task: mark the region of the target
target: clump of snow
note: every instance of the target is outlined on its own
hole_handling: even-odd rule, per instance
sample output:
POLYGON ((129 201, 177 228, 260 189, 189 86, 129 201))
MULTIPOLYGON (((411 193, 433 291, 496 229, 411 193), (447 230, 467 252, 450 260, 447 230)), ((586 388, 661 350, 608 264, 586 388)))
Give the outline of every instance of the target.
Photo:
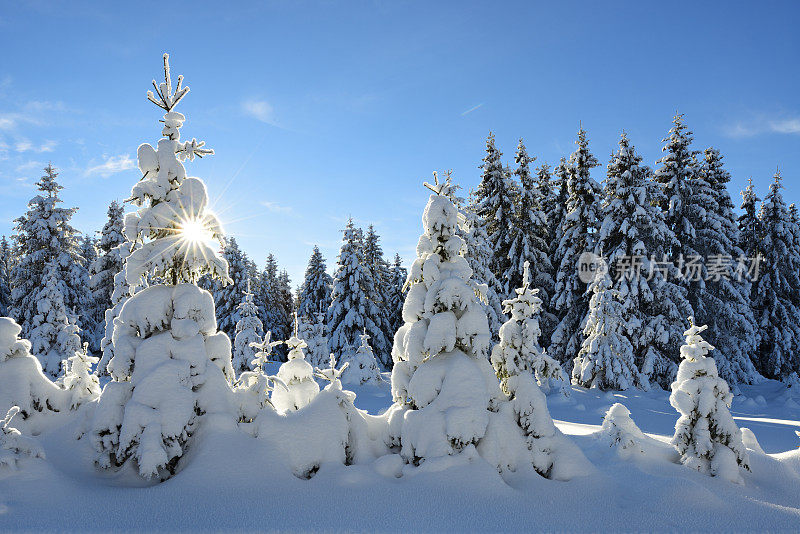
POLYGON ((69 394, 55 384, 43 374, 42 367, 38 359, 31 355, 31 345, 29 341, 18 338, 22 328, 12 319, 7 317, 0 317, 0 412, 7 413, 14 405, 20 408, 18 423, 23 423, 26 427, 32 424, 39 414, 54 413, 68 409, 69 405, 69 394))
POLYGON ((45 453, 37 440, 27 436, 23 436, 19 430, 10 426, 12 418, 20 412, 19 406, 13 406, 8 411, 4 419, 0 420, 0 466, 5 466, 12 469, 17 469, 19 461, 26 457, 33 458, 45 458, 45 453))
POLYGON ((647 438, 630 417, 630 411, 622 403, 615 403, 608 410, 603 420, 600 435, 601 439, 616 449, 620 457, 626 458, 633 453, 645 453, 644 444, 647 438))
POLYGON ((754 433, 749 428, 743 427, 741 429, 742 437, 742 441, 745 447, 749 450, 754 451, 761 454, 765 454, 765 452, 759 443, 754 433))
POLYGON ((681 455, 682 464, 704 473, 721 477, 732 482, 743 484, 739 467, 749 470, 748 455, 742 440, 742 433, 735 423, 729 411, 733 397, 726 382, 719 377, 714 360, 706 355, 715 348, 700 336, 707 326, 696 326, 690 317, 691 327, 685 332, 686 342, 681 348, 682 361, 679 367, 676 380, 672 383, 670 403, 681 415, 676 425, 672 443, 681 455))

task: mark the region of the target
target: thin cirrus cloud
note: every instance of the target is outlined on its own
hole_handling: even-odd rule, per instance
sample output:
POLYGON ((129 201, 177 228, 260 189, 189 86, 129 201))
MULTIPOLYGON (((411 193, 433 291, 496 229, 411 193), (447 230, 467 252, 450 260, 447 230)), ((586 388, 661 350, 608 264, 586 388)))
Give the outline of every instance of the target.
POLYGON ((27 139, 21 139, 15 143, 14 148, 15 151, 20 153, 29 152, 37 152, 39 153, 52 152, 57 145, 57 142, 49 139, 40 145, 36 145, 27 139))
POLYGON ((293 209, 289 206, 284 206, 272 201, 262 201, 259 203, 269 211, 269 212, 287 214, 292 213, 293 209))
POLYGON ((728 137, 737 138, 751 137, 763 134, 800 134, 800 118, 790 118, 776 119, 761 118, 747 122, 742 121, 726 126, 724 132, 728 137))
POLYGON ((273 125, 276 124, 274 113, 274 109, 271 104, 263 100, 247 100, 242 103, 242 109, 244 113, 262 122, 273 125))
POLYGON ((98 175, 105 178, 117 173, 132 169, 135 167, 135 163, 130 156, 126 154, 121 155, 105 157, 105 161, 99 165, 91 166, 85 171, 85 175, 88 176, 98 175))

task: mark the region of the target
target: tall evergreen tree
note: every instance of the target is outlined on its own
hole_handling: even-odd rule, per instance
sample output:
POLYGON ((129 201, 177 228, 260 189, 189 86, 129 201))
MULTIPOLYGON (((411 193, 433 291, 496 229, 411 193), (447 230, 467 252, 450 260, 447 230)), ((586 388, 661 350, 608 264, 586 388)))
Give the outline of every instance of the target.
POLYGON ((337 356, 339 361, 346 362, 354 355, 361 342, 361 335, 367 333, 375 342, 375 346, 385 347, 386 343, 380 324, 376 319, 381 316, 379 308, 369 297, 373 292, 372 279, 363 261, 363 241, 351 218, 344 229, 342 245, 333 279, 332 301, 327 313, 326 324, 326 333, 329 341, 329 350, 337 356))
POLYGON ((594 251, 595 234, 599 225, 597 197, 599 193, 599 185, 590 177, 590 169, 599 165, 598 161, 590 152, 585 130, 581 128, 578 133, 577 148, 570 156, 566 186, 567 190, 566 214, 562 222, 560 244, 556 255, 561 260, 557 271, 553 307, 558 315, 559 323, 552 335, 550 347, 550 355, 560 362, 569 366, 579 350, 583 340, 582 323, 588 311, 590 297, 587 291, 587 284, 580 279, 578 269, 579 259, 583 253, 594 251))
MULTIPOLYGON (((529 165, 534 159, 528 155, 522 139, 520 139, 515 157, 517 167, 515 174, 520 182, 519 200, 512 230, 513 240, 510 252, 511 267, 504 277, 514 289, 523 286, 524 265, 528 261, 532 286, 539 290, 538 296, 546 308, 554 291, 553 268, 550 259, 548 237, 548 219, 543 204, 548 199, 550 192, 542 192, 538 186, 539 180, 544 181, 549 187, 549 179, 546 168, 539 171, 545 175, 535 179, 531 174, 529 165)), ((545 311, 541 318, 543 332, 549 335, 555 327, 556 317, 545 311)))
POLYGON ((761 234, 760 221, 758 215, 758 203, 762 200, 756 195, 752 180, 749 178, 747 187, 741 192, 742 200, 741 208, 742 214, 738 217, 739 239, 739 246, 747 257, 755 257, 758 253, 758 247, 760 243, 761 234))
POLYGON ((316 318, 316 314, 327 311, 331 300, 332 278, 326 271, 326 264, 318 246, 314 246, 299 293, 298 315, 307 322, 316 318))
POLYGON ((800 368, 800 285, 800 258, 794 249, 788 211, 781 191, 783 187, 780 173, 776 172, 768 194, 765 198, 759 214, 760 224, 763 230, 758 249, 763 256, 758 279, 753 286, 753 305, 760 333, 760 341, 755 364, 760 373, 769 378, 784 379, 800 368))
POLYGON ((237 375, 250 370, 256 351, 252 344, 261 342, 263 335, 263 326, 258 317, 258 310, 253 301, 253 296, 249 282, 243 295, 243 299, 237 307, 239 320, 236 325, 234 341, 232 363, 234 371, 237 375))
POLYGON ((212 293, 214 297, 219 329, 227 334, 232 341, 236 335, 236 325, 241 317, 239 307, 242 297, 248 290, 248 276, 246 260, 246 256, 239 247, 234 237, 228 236, 225 240, 222 254, 228 264, 228 272, 231 283, 223 284, 221 280, 214 281, 212 293))
POLYGON ((693 182, 694 193, 691 201, 696 207, 695 237, 692 248, 700 254, 704 261, 702 279, 690 287, 689 298, 699 323, 708 325, 707 337, 717 350, 716 361, 720 376, 734 388, 740 383, 750 384, 758 377, 750 358, 758 344, 758 332, 750 301, 751 283, 746 277, 736 277, 735 264, 744 254, 738 245, 739 231, 732 201, 727 190, 731 175, 724 169, 721 155, 717 149, 709 148, 704 151, 704 159, 693 182))
POLYGON ((282 326, 285 338, 288 339, 291 335, 293 328, 295 311, 294 302, 294 296, 292 290, 290 278, 286 270, 281 270, 278 276, 277 283, 277 298, 278 324, 282 326))
POLYGON ((277 309, 278 291, 278 265, 274 255, 270 253, 267 257, 265 262, 265 266, 259 277, 260 281, 256 300, 259 310, 259 316, 263 324, 265 331, 272 331, 274 338, 278 340, 283 339, 282 335, 284 332, 279 322, 277 309))
POLYGON ((390 267, 383 254, 379 236, 374 229, 373 225, 369 225, 364 240, 363 256, 365 265, 372 279, 373 294, 369 296, 379 309, 379 315, 374 319, 378 323, 383 334, 382 340, 374 340, 370 344, 373 348, 378 361, 384 369, 392 368, 391 347, 391 341, 394 335, 389 319, 390 310, 386 297, 389 291, 390 277, 390 267), (383 340, 384 346, 378 346, 383 340))
POLYGON ((461 210, 465 221, 463 226, 456 229, 465 241, 465 248, 464 257, 473 272, 472 278, 476 284, 486 284, 485 300, 479 301, 487 314, 489 329, 493 341, 498 341, 500 328, 506 319, 502 311, 502 300, 500 296, 503 290, 501 285, 491 269, 492 251, 486 231, 486 222, 477 214, 475 195, 471 195, 469 204, 461 210))
POLYGON ((0 240, 0 316, 8 316, 11 303, 11 283, 12 253, 9 243, 4 234, 0 240))
POLYGON ((553 172, 555 177, 551 183, 549 172, 542 168, 537 175, 539 182, 539 186, 544 191, 551 188, 545 184, 552 183, 552 193, 548 194, 544 207, 548 217, 548 231, 551 262, 556 272, 562 259, 558 256, 567 202, 569 196, 567 184, 569 175, 569 164, 563 156, 553 172))
POLYGON ((517 189, 509 173, 501 161, 502 153, 496 148, 494 134, 490 133, 486 142, 486 154, 481 165, 482 177, 475 194, 475 211, 486 223, 486 232, 492 252, 490 267, 494 275, 498 279, 502 298, 507 297, 513 288, 504 277, 511 267, 509 256, 513 240, 512 229, 515 216, 515 200, 518 194, 517 189))
MULTIPOLYGON (((624 132, 619 142, 619 148, 613 155, 608 165, 600 211, 601 224, 595 248, 597 254, 603 256, 614 279, 612 288, 621 301, 622 313, 627 324, 637 370, 648 381, 652 380, 665 387, 672 381, 676 368, 675 356, 681 345, 685 319, 691 312, 685 289, 676 284, 677 269, 671 262, 654 264, 658 254, 673 247, 677 239, 665 223, 663 212, 657 206, 661 198, 661 189, 650 178, 651 170, 642 164, 642 158, 637 153, 624 132)), ((634 375, 635 380, 627 379, 628 386, 638 382, 641 387, 649 385, 634 375)))
MULTIPOLYGON (((400 255, 396 253, 390 271, 389 283, 386 298, 388 314, 388 318, 392 334, 390 340, 394 340, 394 335, 403 323, 402 316, 402 309, 405 298, 405 294, 404 290, 408 274, 407 269, 403 267, 400 255)), ((393 365, 392 361, 389 366, 393 365)))
POLYGON ((668 137, 662 140, 667 144, 661 150, 666 153, 658 162, 661 166, 654 174, 654 179, 662 188, 663 195, 658 204, 665 213, 666 223, 677 239, 669 253, 673 262, 678 262, 682 254, 686 258, 699 254, 690 248, 695 238, 694 222, 698 219, 693 212, 693 194, 692 181, 697 171, 696 153, 690 147, 693 137, 684 122, 683 114, 676 114, 668 137))
MULTIPOLYGON (((32 328, 33 317, 37 314, 36 293, 43 286, 45 266, 52 261, 57 264, 56 278, 64 283, 64 303, 69 313, 83 309, 87 302, 88 275, 79 252, 77 240, 78 232, 71 226, 70 221, 77 208, 61 208, 59 194, 63 187, 56 180, 58 174, 52 164, 45 167, 45 173, 36 184, 40 193, 29 201, 27 213, 16 220, 15 233, 12 238, 14 242, 14 254, 19 260, 11 272, 12 296, 11 315, 16 318, 22 327, 24 336, 28 338, 32 328)), ((81 319, 76 318, 78 326, 82 325, 81 319)))
POLYGON ((123 270, 126 254, 121 254, 120 244, 125 243, 123 214, 125 208, 114 199, 109 206, 107 213, 108 219, 101 231, 101 235, 97 243, 97 258, 89 264, 89 285, 95 312, 94 320, 96 325, 92 333, 93 340, 90 344, 93 351, 102 349, 102 339, 105 333, 105 312, 113 307, 112 296, 115 287, 114 280, 115 276, 123 270))

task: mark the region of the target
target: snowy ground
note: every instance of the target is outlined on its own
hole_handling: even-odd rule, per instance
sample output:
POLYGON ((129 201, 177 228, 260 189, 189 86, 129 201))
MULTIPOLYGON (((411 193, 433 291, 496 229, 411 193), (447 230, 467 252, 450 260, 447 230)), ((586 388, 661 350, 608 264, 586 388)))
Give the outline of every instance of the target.
MULTIPOLYGON (((467 461, 440 472, 419 472, 398 478, 375 464, 351 466, 324 465, 310 481, 294 477, 280 454, 244 433, 206 426, 189 454, 187 467, 170 481, 156 485, 145 483, 131 472, 101 473, 94 468, 89 443, 74 440, 75 417, 41 436, 48 460, 27 460, 19 472, 0 471, 0 530, 137 531, 165 530, 488 531, 510 530, 613 531, 649 530, 800 531, 800 440, 793 431, 800 430, 800 395, 790 396, 785 387, 773 381, 744 388, 731 409, 739 425, 751 428, 767 455, 750 450, 753 472, 744 474, 744 487, 706 477, 675 463, 676 455, 667 444, 677 417, 664 391, 608 393, 576 389, 567 401, 556 395, 549 396, 550 409, 559 427, 578 444, 593 465, 591 472, 565 483, 539 478, 502 478, 482 460, 467 461), (644 455, 625 460, 595 437, 607 407, 620 401, 631 410, 633 420, 654 439, 644 455)), ((376 414, 390 404, 389 390, 357 387, 357 406, 376 414)))

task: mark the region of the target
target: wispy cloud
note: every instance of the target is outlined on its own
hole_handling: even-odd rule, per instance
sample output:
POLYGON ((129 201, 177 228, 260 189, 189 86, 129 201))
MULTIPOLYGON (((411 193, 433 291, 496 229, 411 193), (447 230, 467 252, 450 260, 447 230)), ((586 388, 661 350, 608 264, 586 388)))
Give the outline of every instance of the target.
POLYGON ((125 154, 114 156, 105 157, 104 155, 105 160, 102 164, 91 166, 84 172, 86 176, 98 175, 105 178, 117 173, 132 169, 135 167, 134 162, 129 155, 125 154))
POLYGON ((244 113, 260 121, 268 124, 275 125, 274 109, 267 101, 261 100, 248 100, 242 103, 242 109, 244 113))
POLYGON ((466 110, 459 115, 463 117, 467 115, 480 108, 484 105, 484 103, 480 103, 466 110))
POLYGON ((262 201, 259 203, 269 211, 273 213, 279 213, 288 214, 293 212, 293 208, 289 206, 283 206, 275 202, 269 201, 262 201))
POLYGON ((776 134, 800 134, 800 117, 793 117, 776 119, 765 117, 761 117, 748 121, 740 121, 726 125, 723 129, 724 134, 733 138, 742 138, 771 133, 776 134))

